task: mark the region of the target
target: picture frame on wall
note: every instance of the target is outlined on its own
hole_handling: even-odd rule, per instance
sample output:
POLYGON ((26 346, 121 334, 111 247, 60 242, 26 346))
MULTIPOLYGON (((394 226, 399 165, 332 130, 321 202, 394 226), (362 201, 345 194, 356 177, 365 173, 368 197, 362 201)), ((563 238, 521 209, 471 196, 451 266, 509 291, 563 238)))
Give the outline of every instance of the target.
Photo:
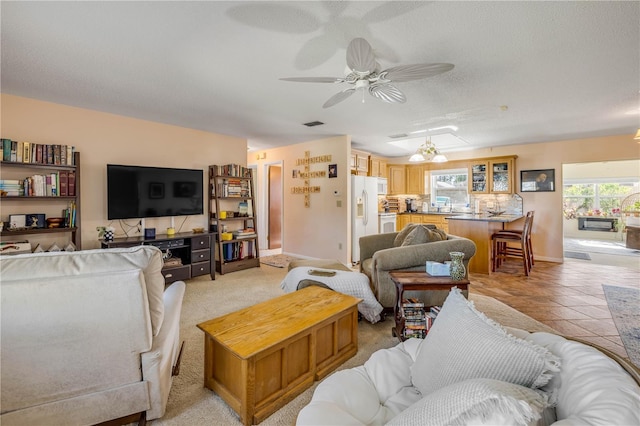
POLYGON ((540 169, 538 170, 521 170, 520 183, 521 181, 521 192, 555 192, 555 169, 540 169))
POLYGON ((328 177, 331 178, 337 178, 337 164, 330 164, 328 167, 328 177))

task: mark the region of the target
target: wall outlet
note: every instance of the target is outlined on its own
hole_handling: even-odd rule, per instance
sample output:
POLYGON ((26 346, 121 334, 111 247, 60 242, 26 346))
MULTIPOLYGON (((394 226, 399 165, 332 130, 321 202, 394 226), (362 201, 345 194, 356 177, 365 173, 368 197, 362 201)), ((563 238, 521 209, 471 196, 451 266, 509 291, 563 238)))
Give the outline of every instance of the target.
POLYGON ((337 207, 342 207, 342 202, 341 200, 337 200, 336 203, 337 207))

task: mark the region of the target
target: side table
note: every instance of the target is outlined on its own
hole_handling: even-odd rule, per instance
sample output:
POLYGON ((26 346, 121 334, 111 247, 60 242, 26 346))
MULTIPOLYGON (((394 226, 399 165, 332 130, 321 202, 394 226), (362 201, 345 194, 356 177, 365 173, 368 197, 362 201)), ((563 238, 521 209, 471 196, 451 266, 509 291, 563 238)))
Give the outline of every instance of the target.
POLYGON ((389 272, 391 280, 395 283, 396 289, 396 304, 394 308, 395 325, 392 329, 392 335, 398 337, 402 342, 404 339, 404 318, 402 314, 402 305, 403 295, 405 291, 428 291, 449 290, 454 287, 458 287, 462 291, 468 290, 469 280, 467 279, 456 281, 452 280, 450 276, 432 276, 425 272, 421 271, 410 271, 394 270, 389 272))

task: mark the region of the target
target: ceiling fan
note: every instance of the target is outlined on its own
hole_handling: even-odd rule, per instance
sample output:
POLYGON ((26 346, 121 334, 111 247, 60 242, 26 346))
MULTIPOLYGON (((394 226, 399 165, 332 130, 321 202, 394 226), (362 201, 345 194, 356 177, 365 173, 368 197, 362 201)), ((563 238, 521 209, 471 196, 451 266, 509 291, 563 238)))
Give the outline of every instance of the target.
POLYGON ((293 77, 279 79, 286 81, 320 83, 347 83, 352 86, 334 95, 324 103, 323 108, 328 108, 346 99, 359 89, 366 90, 374 97, 389 103, 406 103, 406 97, 393 83, 405 82, 430 77, 449 71, 454 68, 453 64, 443 63, 402 65, 382 70, 369 43, 364 38, 354 38, 347 47, 345 77, 293 77))

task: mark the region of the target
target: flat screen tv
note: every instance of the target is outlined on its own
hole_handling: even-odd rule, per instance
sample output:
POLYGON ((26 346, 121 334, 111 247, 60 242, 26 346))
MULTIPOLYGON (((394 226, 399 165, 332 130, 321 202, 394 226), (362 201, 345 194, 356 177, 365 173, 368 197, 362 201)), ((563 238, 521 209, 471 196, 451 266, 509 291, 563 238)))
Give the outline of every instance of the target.
POLYGON ((123 219, 196 215, 203 214, 203 170, 119 165, 107 164, 107 192, 108 220, 123 219))

